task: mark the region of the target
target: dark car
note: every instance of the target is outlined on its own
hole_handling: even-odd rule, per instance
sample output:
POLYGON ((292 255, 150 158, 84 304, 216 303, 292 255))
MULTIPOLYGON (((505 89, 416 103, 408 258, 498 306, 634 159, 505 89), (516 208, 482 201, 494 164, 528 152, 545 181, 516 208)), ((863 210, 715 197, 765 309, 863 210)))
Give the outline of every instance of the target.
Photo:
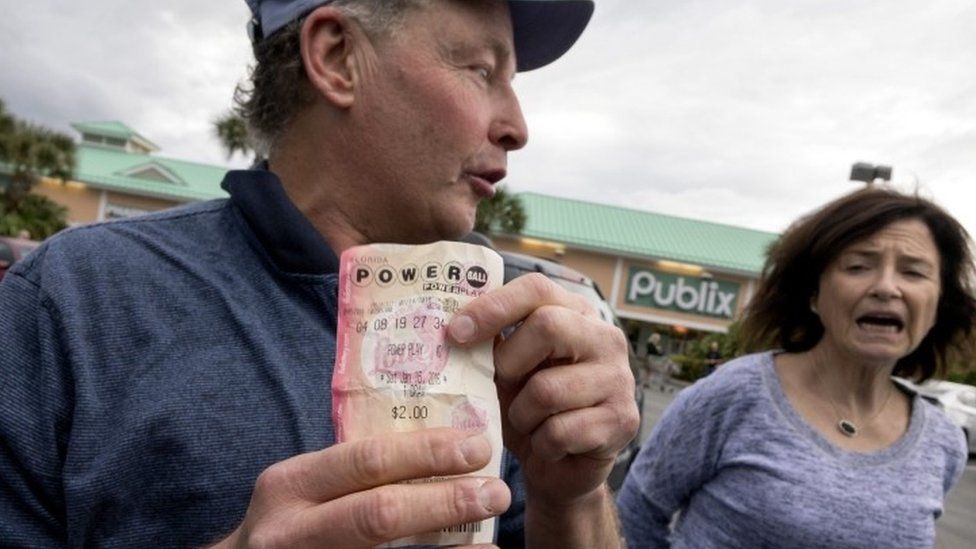
POLYGON ((15 263, 20 260, 31 251, 40 245, 40 243, 32 240, 9 237, 0 237, 0 281, 5 275, 7 270, 15 263))
MULTIPOLYGON (((586 298, 594 307, 605 321, 620 328, 621 324, 603 296, 598 286, 590 278, 571 268, 548 260, 517 253, 496 250, 503 257, 505 274, 504 279, 506 283, 520 276, 531 273, 541 273, 565 289, 586 298)), ((632 462, 640 447, 640 442, 636 437, 618 455, 614 467, 608 480, 610 487, 615 491, 620 487, 632 462)), ((636 377, 640 363, 633 351, 628 345, 631 371, 636 377)), ((643 402, 644 394, 638 385, 635 389, 635 399, 639 410, 643 412, 643 402)))

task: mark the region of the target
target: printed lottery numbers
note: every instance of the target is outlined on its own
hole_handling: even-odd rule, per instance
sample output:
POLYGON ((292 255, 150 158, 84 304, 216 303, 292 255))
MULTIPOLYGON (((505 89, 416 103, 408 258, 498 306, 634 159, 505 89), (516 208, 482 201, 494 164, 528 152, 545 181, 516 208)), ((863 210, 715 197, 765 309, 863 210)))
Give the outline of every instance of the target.
MULTIPOLYGON (((404 316, 396 317, 392 319, 384 318, 375 318, 372 322, 372 330, 375 332, 383 332, 389 329, 404 330, 408 329, 419 330, 441 330, 445 328, 447 323, 444 319, 438 316, 417 315, 412 317, 404 316)), ((371 326, 369 320, 356 322, 355 327, 355 331, 360 334, 367 332, 371 326)))

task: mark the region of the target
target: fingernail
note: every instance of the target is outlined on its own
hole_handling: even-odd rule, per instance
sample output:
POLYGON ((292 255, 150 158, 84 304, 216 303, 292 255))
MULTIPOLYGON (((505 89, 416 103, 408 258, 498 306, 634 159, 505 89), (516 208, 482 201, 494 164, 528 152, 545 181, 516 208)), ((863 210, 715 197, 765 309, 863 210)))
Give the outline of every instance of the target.
POLYGON ((459 343, 465 343, 473 339, 476 333, 476 326, 472 318, 466 315, 456 315, 449 325, 449 331, 452 338, 459 343))
POLYGON ((505 511, 508 507, 510 503, 510 495, 507 486, 501 481, 497 479, 483 479, 477 490, 478 501, 489 514, 499 514, 505 511))
POLYGON ((479 434, 475 434, 462 441, 460 448, 465 459, 470 466, 480 466, 489 460, 491 455, 491 447, 486 437, 479 434))

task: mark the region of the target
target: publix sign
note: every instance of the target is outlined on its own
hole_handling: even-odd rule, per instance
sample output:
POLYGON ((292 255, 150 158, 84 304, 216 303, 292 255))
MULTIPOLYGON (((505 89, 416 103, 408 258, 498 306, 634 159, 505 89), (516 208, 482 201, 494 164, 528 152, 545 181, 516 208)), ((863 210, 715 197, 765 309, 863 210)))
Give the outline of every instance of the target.
POLYGON ((733 318, 740 284, 726 281, 669 274, 638 267, 631 267, 629 273, 626 298, 626 303, 656 308, 729 319, 733 318))

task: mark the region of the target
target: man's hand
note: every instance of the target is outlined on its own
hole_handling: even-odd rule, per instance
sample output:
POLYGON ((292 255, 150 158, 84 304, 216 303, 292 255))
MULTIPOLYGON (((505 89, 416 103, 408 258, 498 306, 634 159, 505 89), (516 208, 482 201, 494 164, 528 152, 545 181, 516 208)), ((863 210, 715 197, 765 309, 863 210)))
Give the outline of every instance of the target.
MULTIPOLYGON (((609 498, 604 486, 618 452, 634 437, 640 422, 634 399, 634 380, 630 370, 625 335, 617 328, 601 320, 584 299, 561 288, 541 275, 526 275, 473 301, 453 319, 448 332, 458 344, 470 344, 496 337, 507 326, 517 325, 513 333, 495 345, 496 378, 501 402, 505 445, 519 458, 524 471, 530 515, 543 511, 549 520, 561 513, 572 515, 582 509, 592 509, 609 498)), ((605 515, 592 518, 605 522, 605 515)))
POLYGON ((502 480, 470 477, 452 479, 434 483, 396 484, 404 480, 471 473, 487 465, 491 454, 490 444, 483 436, 467 434, 450 429, 433 429, 419 432, 391 434, 380 437, 336 445, 321 451, 300 455, 272 465, 259 476, 244 521, 230 537, 219 543, 216 547, 319 547, 340 548, 369 547, 399 538, 481 520, 501 514, 510 504, 510 492, 502 480))

